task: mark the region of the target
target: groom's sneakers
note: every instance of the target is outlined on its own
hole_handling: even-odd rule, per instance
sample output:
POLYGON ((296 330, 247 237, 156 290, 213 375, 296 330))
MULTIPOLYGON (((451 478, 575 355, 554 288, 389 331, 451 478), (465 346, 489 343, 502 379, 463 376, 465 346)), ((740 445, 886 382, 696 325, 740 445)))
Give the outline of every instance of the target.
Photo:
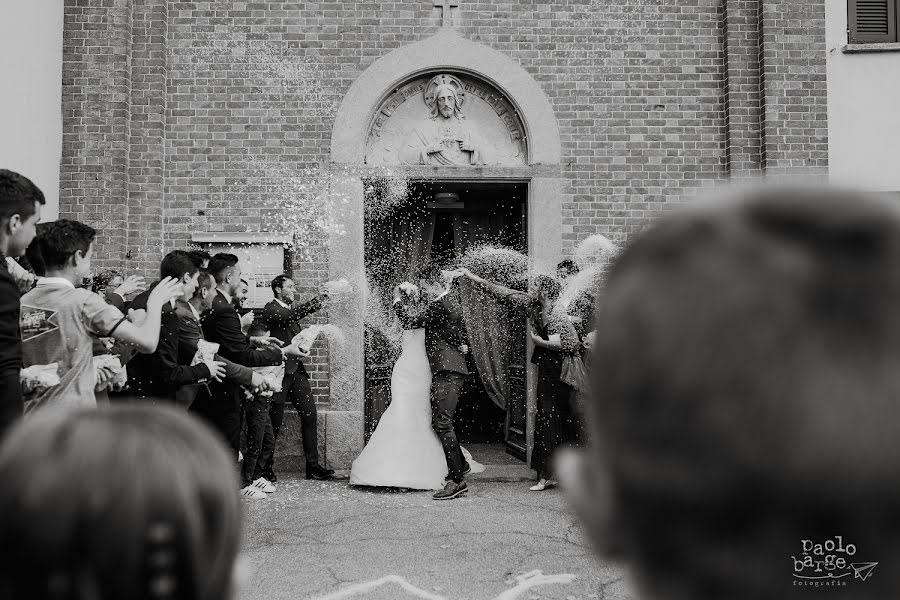
POLYGON ((466 475, 470 474, 472 470, 471 465, 467 462, 466 461, 463 470, 463 474, 466 475))
POLYGON ((468 489, 467 485, 465 481, 458 482, 448 481, 445 485, 444 489, 435 493, 432 498, 435 500, 450 500, 461 496, 467 493, 468 489))

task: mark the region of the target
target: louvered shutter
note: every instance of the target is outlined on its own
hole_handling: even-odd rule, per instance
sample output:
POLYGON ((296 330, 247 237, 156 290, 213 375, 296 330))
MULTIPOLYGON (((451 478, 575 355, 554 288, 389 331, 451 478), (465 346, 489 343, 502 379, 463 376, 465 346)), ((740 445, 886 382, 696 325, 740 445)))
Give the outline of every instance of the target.
POLYGON ((897 19, 896 10, 898 0, 848 0, 849 31, 849 43, 882 43, 897 42, 897 19))

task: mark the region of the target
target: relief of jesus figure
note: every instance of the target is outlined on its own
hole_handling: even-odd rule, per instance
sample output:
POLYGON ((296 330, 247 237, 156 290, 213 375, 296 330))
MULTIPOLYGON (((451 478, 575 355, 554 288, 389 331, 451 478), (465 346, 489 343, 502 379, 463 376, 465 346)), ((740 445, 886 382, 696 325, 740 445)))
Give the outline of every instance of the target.
POLYGON ((465 119, 461 111, 462 102, 461 85, 455 77, 441 75, 433 78, 426 89, 433 89, 433 98, 426 93, 426 101, 431 109, 431 115, 414 128, 407 137, 402 148, 400 157, 403 164, 426 165, 487 165, 486 146, 479 134, 465 119))

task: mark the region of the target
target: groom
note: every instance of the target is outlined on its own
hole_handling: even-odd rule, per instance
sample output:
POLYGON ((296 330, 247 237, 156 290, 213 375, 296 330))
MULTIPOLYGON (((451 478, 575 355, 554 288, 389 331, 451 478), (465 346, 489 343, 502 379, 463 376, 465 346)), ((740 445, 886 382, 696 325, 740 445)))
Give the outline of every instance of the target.
POLYGON ((459 305, 448 297, 449 287, 440 270, 433 266, 427 266, 419 274, 422 292, 426 295, 427 303, 421 311, 412 311, 409 302, 403 300, 399 286, 394 289, 394 308, 404 328, 409 329, 424 328, 426 350, 432 374, 431 398, 432 426, 440 439, 448 467, 448 480, 444 488, 433 495, 434 500, 448 500, 462 496, 469 490, 463 476, 471 469, 463 457, 453 425, 453 418, 463 383, 469 373, 463 351, 468 341, 459 305))

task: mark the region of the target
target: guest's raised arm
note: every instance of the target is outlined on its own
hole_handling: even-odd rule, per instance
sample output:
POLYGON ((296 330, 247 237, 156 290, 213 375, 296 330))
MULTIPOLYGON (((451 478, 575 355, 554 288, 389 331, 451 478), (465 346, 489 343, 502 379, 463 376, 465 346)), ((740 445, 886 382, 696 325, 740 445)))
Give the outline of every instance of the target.
POLYGON ((490 295, 506 303, 515 309, 522 310, 526 310, 532 305, 532 299, 527 293, 509 288, 497 283, 489 281, 476 275, 466 268, 461 268, 461 273, 467 278, 480 286, 480 288, 490 295))

